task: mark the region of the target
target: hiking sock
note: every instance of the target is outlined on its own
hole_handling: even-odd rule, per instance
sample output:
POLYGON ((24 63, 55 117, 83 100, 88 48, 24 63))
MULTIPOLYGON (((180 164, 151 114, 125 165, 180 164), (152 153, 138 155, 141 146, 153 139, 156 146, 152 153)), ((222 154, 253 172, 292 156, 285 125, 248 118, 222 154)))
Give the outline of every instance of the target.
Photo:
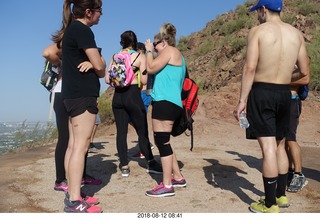
POLYGON ((294 174, 296 174, 300 176, 303 176, 302 172, 294 172, 294 174))
POLYGON ((268 178, 263 176, 263 180, 265 192, 265 203, 266 207, 270 208, 272 205, 276 205, 276 193, 277 181, 278 177, 268 178))
POLYGON ((276 193, 276 197, 279 198, 282 196, 285 196, 285 194, 287 183, 288 173, 284 174, 280 174, 278 175, 277 186, 276 193))

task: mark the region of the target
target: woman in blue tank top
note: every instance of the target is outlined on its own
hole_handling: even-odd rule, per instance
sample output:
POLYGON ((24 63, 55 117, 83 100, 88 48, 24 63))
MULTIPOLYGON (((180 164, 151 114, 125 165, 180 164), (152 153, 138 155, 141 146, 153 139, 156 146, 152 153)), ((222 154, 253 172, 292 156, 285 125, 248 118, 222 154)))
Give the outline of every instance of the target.
POLYGON ((152 120, 155 143, 159 150, 163 171, 163 179, 161 183, 153 189, 146 192, 146 196, 157 197, 171 196, 175 195, 174 187, 185 187, 187 183, 180 171, 176 156, 170 144, 170 136, 174 122, 178 118, 182 111, 181 91, 186 72, 186 66, 184 58, 179 50, 175 46, 175 41, 176 29, 171 23, 165 23, 160 29, 160 33, 154 37, 154 41, 152 44, 149 39, 146 42, 147 70, 148 74, 155 74, 154 83, 151 95, 152 99, 152 120), (155 59, 153 55, 155 51, 158 55, 155 59))

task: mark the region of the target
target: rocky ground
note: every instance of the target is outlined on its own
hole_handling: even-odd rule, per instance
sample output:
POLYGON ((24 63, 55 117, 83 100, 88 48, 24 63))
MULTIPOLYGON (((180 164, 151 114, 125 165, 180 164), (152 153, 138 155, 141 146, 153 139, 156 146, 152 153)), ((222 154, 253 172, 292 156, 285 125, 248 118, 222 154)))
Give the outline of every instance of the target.
MULTIPOLYGON (((263 193, 263 188, 260 169, 261 163, 261 152, 257 141, 250 141, 245 139, 244 130, 239 127, 232 114, 238 95, 239 86, 235 84, 220 90, 218 94, 201 96, 200 105, 195 117, 194 150, 190 151, 190 137, 183 135, 172 139, 172 144, 188 184, 186 188, 176 189, 175 197, 157 198, 145 197, 145 191, 151 189, 161 180, 161 176, 149 174, 145 172, 146 163, 144 159, 134 158, 130 161, 131 175, 126 178, 122 177, 117 167, 119 163, 116 153, 115 140, 116 132, 114 126, 100 125, 96 138, 96 144, 100 149, 98 153, 90 154, 88 158, 88 173, 102 180, 102 184, 97 186, 91 185, 84 185, 83 191, 100 199, 100 205, 105 213, 173 212, 180 213, 249 213, 248 208, 251 202, 258 200, 263 193)), ((64 193, 52 190, 55 178, 54 155, 54 145, 48 145, 23 152, 1 155, 0 164, 0 186, 2 197, 0 201, 0 213, 38 213, 42 212, 58 213, 63 212, 64 193)), ((304 102, 300 125, 298 131, 298 139, 302 148, 304 173, 310 183, 301 191, 297 193, 287 193, 291 206, 281 211, 285 213, 320 213, 320 208, 318 203, 320 199, 320 119, 320 104, 316 97, 311 94, 310 98, 304 102)), ((129 155, 133 155, 137 150, 136 143, 137 137, 134 131, 130 128, 128 137, 129 155)), ((159 161, 158 151, 156 147, 152 152, 159 161)), ((151 125, 149 126, 151 136, 151 125)))

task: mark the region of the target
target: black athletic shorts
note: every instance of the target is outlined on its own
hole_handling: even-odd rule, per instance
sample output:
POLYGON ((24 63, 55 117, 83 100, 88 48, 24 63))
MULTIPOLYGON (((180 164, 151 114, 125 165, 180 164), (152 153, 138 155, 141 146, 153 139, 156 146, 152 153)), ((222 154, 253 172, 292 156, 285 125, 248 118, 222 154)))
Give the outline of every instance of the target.
POLYGON ((168 101, 152 101, 152 119, 162 120, 166 120, 175 121, 180 115, 182 111, 182 108, 175 104, 168 101))
POLYGON ((253 85, 248 97, 247 108, 247 115, 250 126, 246 130, 246 139, 255 139, 258 137, 270 137, 275 136, 277 140, 282 140, 287 134, 289 130, 290 106, 291 94, 289 85, 273 84, 267 83, 255 82, 253 85))
POLYGON ((87 110, 91 113, 94 114, 98 114, 97 99, 96 97, 82 97, 80 98, 70 99, 66 99, 64 100, 64 104, 69 115, 72 118, 82 114, 87 110))
POLYGON ((301 100, 296 96, 293 96, 291 99, 290 112, 290 114, 289 131, 286 137, 286 140, 289 141, 296 141, 296 136, 297 128, 299 123, 299 119, 301 112, 302 107, 301 100))

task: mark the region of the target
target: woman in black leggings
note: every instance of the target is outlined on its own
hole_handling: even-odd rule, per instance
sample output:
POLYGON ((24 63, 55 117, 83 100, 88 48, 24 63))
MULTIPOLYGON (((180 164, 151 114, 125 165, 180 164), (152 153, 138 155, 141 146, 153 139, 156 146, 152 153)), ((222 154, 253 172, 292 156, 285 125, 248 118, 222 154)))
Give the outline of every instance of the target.
MULTIPOLYGON (((67 183, 64 162, 65 154, 68 146, 69 136, 68 123, 69 117, 62 100, 61 93, 62 76, 60 72, 57 83, 53 89, 50 95, 50 101, 51 103, 53 93, 54 95, 54 101, 53 108, 55 112, 57 130, 58 132, 58 139, 55 150, 55 160, 56 174, 56 178, 54 186, 54 190, 67 192, 68 188, 67 183)), ((49 46, 43 51, 42 56, 52 63, 61 66, 61 61, 59 57, 60 55, 60 50, 55 43, 49 46)), ((85 159, 85 166, 84 170, 82 184, 90 184, 97 185, 101 184, 101 179, 96 179, 87 174, 86 173, 86 163, 87 159, 85 159)))
MULTIPOLYGON (((127 140, 128 126, 130 117, 132 124, 136 131, 138 136, 138 143, 140 150, 143 154, 148 162, 147 169, 148 173, 162 174, 162 167, 154 159, 151 149, 148 134, 148 128, 146 112, 141 96, 140 84, 146 84, 147 80, 147 75, 140 74, 146 70, 145 56, 144 54, 136 52, 137 48, 137 37, 133 31, 126 31, 121 34, 121 42, 122 50, 126 50, 130 53, 132 66, 136 76, 132 81, 130 86, 122 87, 116 87, 112 103, 112 107, 115 119, 117 131, 116 143, 120 161, 119 167, 122 175, 126 177, 129 176, 130 172, 127 150, 128 150, 127 140), (137 81, 140 76, 141 81, 137 81)), ((106 73, 106 83, 110 85, 109 75, 106 73)), ((110 68, 113 60, 113 56, 108 67, 110 68)))

